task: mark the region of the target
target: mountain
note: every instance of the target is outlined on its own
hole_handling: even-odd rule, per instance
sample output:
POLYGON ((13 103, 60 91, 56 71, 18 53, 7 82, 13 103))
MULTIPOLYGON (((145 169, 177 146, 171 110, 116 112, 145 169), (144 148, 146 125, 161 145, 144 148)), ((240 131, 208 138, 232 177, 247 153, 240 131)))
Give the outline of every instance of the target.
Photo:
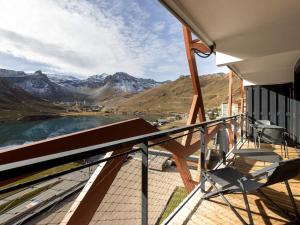
POLYGON ((81 83, 81 79, 78 78, 74 76, 69 75, 57 74, 47 74, 48 79, 52 82, 58 84, 62 86, 66 86, 66 87, 75 85, 81 83))
MULTIPOLYGON (((133 96, 123 101, 118 102, 117 109, 120 112, 135 112, 137 111, 147 113, 163 113, 178 112, 187 113, 189 110, 191 105, 193 94, 191 80, 189 76, 182 76, 173 82, 169 82, 133 96)), ((227 101, 228 91, 228 76, 224 74, 215 74, 213 75, 200 76, 200 81, 204 103, 206 109, 219 107, 222 102, 227 101)), ((235 78, 233 88, 233 98, 235 99, 239 98, 239 83, 235 78)))
POLYGON ((112 101, 115 99, 122 99, 127 97, 144 91, 162 84, 161 82, 157 82, 152 79, 137 78, 126 73, 122 72, 118 72, 112 75, 106 74, 104 73, 90 76, 85 79, 80 79, 75 76, 58 74, 46 74, 39 71, 32 73, 26 73, 22 71, 17 71, 2 69, 0 69, 0 77, 21 88, 34 96, 51 101, 62 101, 64 102, 81 101, 85 100, 100 103, 104 101, 112 101))
POLYGON ((34 115, 52 115, 63 110, 59 107, 55 106, 51 103, 44 100, 39 99, 33 96, 19 87, 12 84, 3 78, 0 78, 0 121, 7 120, 14 120, 25 116, 34 115))
POLYGON ((156 80, 150 79, 137 78, 123 72, 118 72, 113 75, 109 76, 108 76, 104 79, 104 83, 106 84, 110 84, 112 86, 117 90, 129 93, 137 93, 152 88, 162 83, 154 81, 156 80))
POLYGON ((57 77, 49 76, 49 79, 53 82, 68 89, 69 91, 76 92, 88 95, 88 99, 98 102, 102 102, 108 100, 112 100, 112 99, 135 94, 157 86, 163 83, 157 82, 153 79, 149 79, 137 78, 133 76, 123 72, 118 72, 112 75, 106 74, 93 75, 85 79, 80 79, 73 77, 57 77))
POLYGON ((16 71, 7 70, 1 69, 0 72, 0 77, 21 88, 32 95, 36 97, 52 101, 69 101, 84 100, 86 96, 83 94, 71 91, 58 84, 51 81, 46 74, 42 73, 41 71, 37 71, 32 74, 16 71))
POLYGON ((23 71, 17 71, 4 69, 0 69, 0 76, 3 77, 22 77, 28 75, 23 71))

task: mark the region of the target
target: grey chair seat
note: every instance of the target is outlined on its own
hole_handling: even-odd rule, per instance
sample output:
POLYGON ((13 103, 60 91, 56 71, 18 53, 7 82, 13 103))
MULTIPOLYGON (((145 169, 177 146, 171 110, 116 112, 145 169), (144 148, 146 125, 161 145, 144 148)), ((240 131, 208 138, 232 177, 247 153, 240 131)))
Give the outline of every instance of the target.
MULTIPOLYGON (((227 167, 220 169, 216 170, 207 172, 207 173, 212 180, 220 186, 220 189, 226 192, 241 192, 241 186, 238 181, 244 177, 246 175, 242 173, 238 171, 238 170, 231 167, 227 167)), ((244 187, 246 191, 250 192, 259 188, 264 184, 262 184, 254 180, 244 180, 244 187)), ((213 195, 213 193, 208 193, 206 197, 204 198, 209 197, 213 195)))
POLYGON ((281 161, 282 159, 282 157, 281 156, 270 149, 258 149, 254 148, 252 149, 241 149, 233 150, 232 153, 237 156, 246 158, 258 161, 268 162, 272 163, 281 161))

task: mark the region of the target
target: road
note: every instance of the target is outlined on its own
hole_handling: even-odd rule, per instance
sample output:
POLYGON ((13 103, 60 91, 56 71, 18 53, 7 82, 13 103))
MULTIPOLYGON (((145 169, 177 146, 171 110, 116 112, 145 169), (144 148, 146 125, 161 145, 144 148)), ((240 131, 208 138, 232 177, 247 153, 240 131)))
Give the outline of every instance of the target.
MULTIPOLYGON (((61 177, 52 179, 41 184, 35 186, 35 187, 24 190, 6 198, 1 200, 2 203, 13 200, 17 200, 19 198, 23 195, 33 190, 58 181, 62 181, 51 188, 44 191, 30 199, 22 203, 0 215, 0 224, 4 224, 8 221, 21 214, 23 214, 27 211, 32 211, 31 208, 40 204, 46 201, 71 189, 82 182, 87 180, 90 175, 89 167, 85 169, 68 174, 61 177)), ((91 169, 91 170, 95 170, 95 166, 91 169)))

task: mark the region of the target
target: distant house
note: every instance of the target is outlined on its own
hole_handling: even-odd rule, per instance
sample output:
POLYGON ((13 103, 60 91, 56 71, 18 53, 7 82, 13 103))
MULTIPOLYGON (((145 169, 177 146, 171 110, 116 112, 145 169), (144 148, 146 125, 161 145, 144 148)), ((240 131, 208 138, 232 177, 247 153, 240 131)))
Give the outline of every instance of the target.
POLYGON ((165 124, 169 122, 165 119, 158 119, 157 121, 160 125, 164 125, 165 124))
MULTIPOLYGON (((228 108, 227 110, 227 104, 228 106, 227 102, 225 102, 221 104, 221 112, 220 116, 222 117, 226 117, 228 116, 227 112, 228 108)), ((232 103, 232 115, 238 115, 239 113, 239 104, 237 103, 232 103)))

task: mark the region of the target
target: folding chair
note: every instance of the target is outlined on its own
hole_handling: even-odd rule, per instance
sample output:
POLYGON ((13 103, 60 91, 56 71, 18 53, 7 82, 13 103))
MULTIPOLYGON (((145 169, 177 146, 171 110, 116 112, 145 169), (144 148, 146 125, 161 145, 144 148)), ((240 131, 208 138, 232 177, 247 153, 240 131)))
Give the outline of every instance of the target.
POLYGON ((292 220, 295 219, 287 211, 281 208, 261 190, 263 188, 277 183, 284 182, 291 202, 294 209, 295 215, 298 222, 300 219, 299 213, 290 187, 288 181, 289 180, 300 174, 300 158, 294 159, 286 160, 274 163, 273 164, 262 169, 249 174, 244 174, 235 169, 231 167, 227 167, 207 172, 201 171, 203 178, 210 183, 215 190, 204 195, 203 199, 208 199, 215 196, 220 196, 240 220, 244 224, 248 224, 231 204, 225 196, 225 194, 232 193, 242 193, 250 225, 254 224, 247 196, 247 193, 251 192, 256 191, 269 201, 273 205, 283 214, 287 216, 292 220), (263 182, 257 182, 259 181, 265 181, 263 182))

